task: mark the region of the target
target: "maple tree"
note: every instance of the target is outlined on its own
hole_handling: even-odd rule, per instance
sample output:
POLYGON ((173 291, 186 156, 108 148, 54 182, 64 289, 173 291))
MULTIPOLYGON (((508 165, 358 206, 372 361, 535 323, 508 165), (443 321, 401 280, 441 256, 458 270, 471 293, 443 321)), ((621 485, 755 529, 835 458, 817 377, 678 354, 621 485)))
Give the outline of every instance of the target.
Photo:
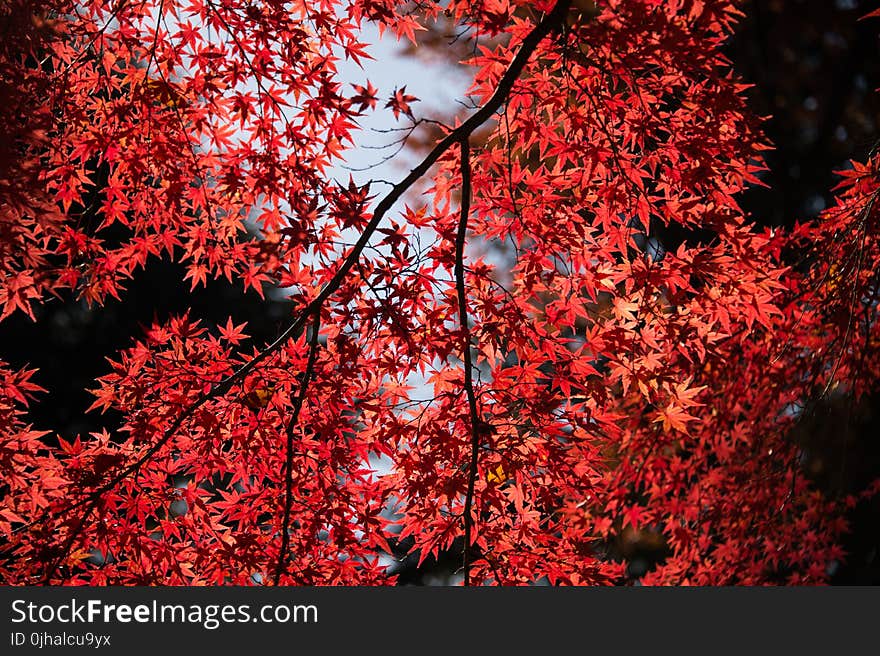
POLYGON ((732 0, 614 0, 587 2, 333 0, 294 2, 235 0, 15 0, 3 5, 9 35, 0 50, 6 104, 0 108, 0 313, 4 319, 64 296, 99 304, 124 296, 127 280, 163 258, 183 263, 192 289, 222 278, 260 295, 275 287, 292 302, 287 321, 272 341, 253 343, 243 316, 213 326, 191 313, 155 323, 115 355, 94 387, 92 412, 114 411, 121 422, 96 433, 64 437, 28 422, 28 404, 42 393, 37 372, 0 363, 0 573, 13 584, 377 584, 394 582, 381 555, 405 539, 421 560, 459 544, 464 584, 619 583, 625 567, 608 546, 624 532, 655 535, 669 554, 641 580, 648 584, 815 583, 826 581, 828 563, 842 559, 847 510, 879 490, 876 484, 843 496, 825 494, 801 471, 801 449, 791 432, 817 401, 832 394, 856 400, 876 389, 878 374, 878 152, 840 172, 836 206, 789 229, 762 229, 738 206, 737 195, 759 181, 768 144, 721 49, 741 14, 732 0), (472 108, 448 125, 420 117, 422 108, 403 82, 393 90, 341 79, 338 62, 370 57, 362 29, 370 23, 418 46, 421 31, 440 18, 453 22, 471 45, 472 108), (338 183, 331 170, 357 142, 360 119, 373 111, 440 133, 420 162, 395 185, 338 183))

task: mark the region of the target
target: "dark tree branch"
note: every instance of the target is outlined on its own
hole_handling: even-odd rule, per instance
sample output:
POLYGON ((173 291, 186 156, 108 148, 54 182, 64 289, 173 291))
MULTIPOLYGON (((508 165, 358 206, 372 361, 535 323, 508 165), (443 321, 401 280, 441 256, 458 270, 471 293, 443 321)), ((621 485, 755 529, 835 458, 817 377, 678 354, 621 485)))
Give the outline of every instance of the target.
POLYGON ((471 191, 471 178, 469 136, 461 139, 461 174, 462 178, 460 216, 456 235, 454 272, 456 285, 462 346, 462 357, 464 369, 464 387, 467 398, 470 430, 470 451, 467 487, 464 510, 464 535, 463 558, 464 586, 470 586, 470 554, 472 539, 473 518, 472 514, 480 443, 480 417, 474 390, 472 373, 471 336, 468 317, 464 261, 464 250, 470 211, 471 191))
POLYGON ((293 450, 294 434, 314 370, 318 348, 318 337, 320 329, 320 311, 315 311, 311 338, 309 344, 309 354, 305 372, 286 427, 285 476, 285 487, 284 508, 281 529, 282 539, 273 583, 277 586, 282 575, 286 570, 290 538, 289 530, 293 496, 293 450))

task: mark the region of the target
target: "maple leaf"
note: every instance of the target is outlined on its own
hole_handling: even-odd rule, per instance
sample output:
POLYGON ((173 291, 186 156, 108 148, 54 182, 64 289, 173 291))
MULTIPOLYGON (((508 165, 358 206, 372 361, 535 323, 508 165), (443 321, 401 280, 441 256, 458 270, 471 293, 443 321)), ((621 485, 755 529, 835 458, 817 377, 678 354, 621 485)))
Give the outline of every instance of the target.
POLYGON ((634 529, 638 529, 645 511, 638 506, 634 505, 625 509, 623 516, 623 524, 624 528, 628 524, 634 529))
POLYGON ((257 411, 263 409, 268 405, 275 391, 275 386, 270 384, 262 387, 257 387, 243 395, 242 401, 249 409, 257 411))
POLYGON ((229 317, 225 325, 217 327, 223 339, 233 344, 237 344, 248 337, 243 331, 247 324, 247 322, 237 325, 233 325, 231 317, 229 317))
POLYGON ((505 482, 509 477, 504 468, 500 463, 498 466, 488 472, 486 479, 489 483, 501 484, 505 482))
POLYGON ((362 112, 367 108, 374 109, 377 103, 377 96, 378 90, 368 79, 366 86, 352 84, 357 95, 350 97, 351 103, 359 105, 358 111, 362 112))
POLYGON ((395 118, 398 119, 400 112, 414 119, 409 103, 420 100, 416 97, 405 93, 406 85, 396 89, 385 105, 386 108, 391 108, 395 118))
POLYGON ((664 431, 669 432, 673 430, 683 432, 687 430, 687 421, 694 421, 698 418, 684 411, 682 407, 671 402, 663 409, 657 412, 657 416, 654 420, 655 423, 661 423, 664 431))

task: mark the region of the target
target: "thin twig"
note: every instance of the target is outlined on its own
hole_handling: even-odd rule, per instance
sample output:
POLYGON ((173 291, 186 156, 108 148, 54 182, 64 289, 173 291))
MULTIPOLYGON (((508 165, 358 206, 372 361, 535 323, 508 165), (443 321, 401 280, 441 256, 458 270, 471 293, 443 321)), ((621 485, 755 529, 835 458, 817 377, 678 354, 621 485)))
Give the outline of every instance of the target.
POLYGON ((295 429, 298 423, 300 413, 305 401, 309 384, 313 375, 318 352, 318 337, 320 329, 320 311, 315 311, 307 364, 286 428, 285 466, 284 470, 285 486, 284 508, 281 529, 282 538, 274 580, 274 585, 278 585, 282 575, 286 570, 290 538, 289 529, 291 512, 293 500, 293 459, 294 453, 293 446, 295 429))

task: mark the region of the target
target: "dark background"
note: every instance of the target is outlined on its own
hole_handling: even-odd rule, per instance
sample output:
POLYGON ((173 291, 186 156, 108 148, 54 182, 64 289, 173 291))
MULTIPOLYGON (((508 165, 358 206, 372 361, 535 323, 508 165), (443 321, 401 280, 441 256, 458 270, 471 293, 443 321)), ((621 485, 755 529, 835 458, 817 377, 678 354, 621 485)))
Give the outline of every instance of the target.
MULTIPOLYGON (((742 3, 746 16, 726 50, 740 76, 756 86, 748 93, 755 113, 768 117, 764 130, 776 148, 766 156, 770 170, 762 178, 771 188, 752 188, 741 201, 756 223, 780 227, 814 217, 832 202, 833 171, 845 167, 848 159, 863 160, 880 135, 880 47, 880 19, 857 20, 878 6, 873 2, 853 0, 759 0, 742 3)), ((134 277, 121 301, 110 300, 104 307, 89 308, 74 300, 52 300, 36 310, 36 324, 19 313, 0 323, 0 357, 15 366, 29 365, 40 369, 36 381, 50 391, 32 405, 31 419, 38 428, 50 428, 67 438, 115 425, 114 414, 85 413, 93 398, 87 392, 96 377, 109 372, 105 358, 128 346, 150 322, 187 311, 208 323, 222 323, 230 313, 236 322, 249 321, 249 333, 258 340, 276 336, 287 313, 283 303, 265 300, 219 281, 190 293, 181 265, 155 262, 134 277)), ((799 428, 797 437, 806 452, 805 470, 827 493, 838 494, 857 489, 880 474, 880 393, 857 406, 833 401, 822 403, 799 428)), ((845 544, 850 557, 834 571, 835 584, 880 584, 880 500, 859 505, 850 515, 852 531, 845 544)), ((441 582, 460 564, 460 555, 452 552, 417 569, 414 559, 404 559, 396 570, 407 585, 441 582)), ((662 556, 651 544, 635 544, 619 556, 629 561, 634 578, 662 556)))
MULTIPOLYGON (((769 116, 764 130, 776 149, 767 153, 768 172, 763 177, 769 188, 754 187, 744 195, 743 206, 757 222, 769 226, 791 226, 795 220, 810 219, 834 203, 830 190, 837 182, 834 171, 845 168, 849 159, 863 160, 880 137, 880 19, 858 19, 879 7, 876 2, 861 0, 757 0, 743 4, 747 16, 726 50, 740 76, 756 86, 748 92, 752 108, 758 115, 769 116)), ((842 494, 859 488, 880 474, 880 395, 876 393, 854 408, 844 400, 827 399, 799 425, 796 437, 805 449, 805 472, 829 493, 842 494)), ((831 580, 837 584, 880 584, 880 499, 861 504, 849 515, 852 531, 844 546, 849 553, 848 561, 837 568, 831 580)))

